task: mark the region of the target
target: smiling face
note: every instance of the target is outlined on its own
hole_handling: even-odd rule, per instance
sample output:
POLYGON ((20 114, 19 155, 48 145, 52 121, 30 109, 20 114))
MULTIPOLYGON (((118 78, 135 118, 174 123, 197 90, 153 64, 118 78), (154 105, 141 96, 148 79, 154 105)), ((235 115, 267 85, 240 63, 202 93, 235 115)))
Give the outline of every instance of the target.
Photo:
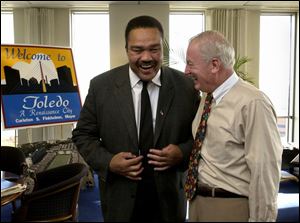
POLYGON ((192 41, 189 45, 186 58, 187 58, 186 64, 185 73, 189 76, 194 80, 194 87, 196 90, 200 90, 204 92, 211 92, 212 72, 212 65, 210 61, 208 62, 204 60, 200 52, 198 43, 196 41, 192 41))
POLYGON ((127 55, 129 60, 129 64, 132 70, 138 75, 140 79, 146 81, 150 81, 157 73, 161 67, 163 55, 162 44, 162 40, 161 35, 158 29, 154 28, 138 28, 131 30, 128 36, 127 49, 127 55))

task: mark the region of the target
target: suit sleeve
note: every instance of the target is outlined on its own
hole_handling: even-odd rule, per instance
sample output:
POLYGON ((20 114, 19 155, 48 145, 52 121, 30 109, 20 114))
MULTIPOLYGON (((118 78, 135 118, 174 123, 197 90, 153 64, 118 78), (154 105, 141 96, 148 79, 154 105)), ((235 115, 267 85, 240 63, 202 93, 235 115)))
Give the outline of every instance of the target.
POLYGON ((107 174, 110 162, 114 154, 109 153, 103 146, 101 140, 101 130, 99 126, 100 118, 101 117, 100 110, 97 110, 98 104, 101 103, 101 99, 97 98, 96 90, 97 90, 96 84, 91 80, 90 87, 84 105, 83 105, 77 125, 72 134, 72 139, 76 146, 77 146, 78 150, 85 160, 94 170, 98 172, 101 179, 105 181, 107 174))
POLYGON ((189 163, 190 157, 191 151, 192 153, 193 145, 194 141, 192 133, 192 122, 195 116, 198 109, 199 104, 201 99, 198 91, 193 91, 193 96, 191 97, 192 105, 192 111, 186 111, 191 115, 190 132, 189 137, 187 141, 178 145, 183 155, 183 159, 179 167, 182 171, 183 171, 187 170, 189 163))

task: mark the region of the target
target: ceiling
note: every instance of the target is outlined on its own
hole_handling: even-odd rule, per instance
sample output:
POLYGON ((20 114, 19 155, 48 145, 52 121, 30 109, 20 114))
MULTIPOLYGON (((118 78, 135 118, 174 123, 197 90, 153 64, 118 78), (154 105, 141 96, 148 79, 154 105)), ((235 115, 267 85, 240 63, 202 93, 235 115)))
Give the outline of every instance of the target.
POLYGON ((135 5, 164 4, 169 4, 173 7, 184 8, 213 8, 220 7, 224 8, 228 7, 233 8, 273 8, 278 9, 282 8, 289 9, 299 9, 299 1, 1 1, 1 8, 13 8, 36 7, 43 7, 60 8, 93 7, 101 7, 106 6, 110 4, 135 5))

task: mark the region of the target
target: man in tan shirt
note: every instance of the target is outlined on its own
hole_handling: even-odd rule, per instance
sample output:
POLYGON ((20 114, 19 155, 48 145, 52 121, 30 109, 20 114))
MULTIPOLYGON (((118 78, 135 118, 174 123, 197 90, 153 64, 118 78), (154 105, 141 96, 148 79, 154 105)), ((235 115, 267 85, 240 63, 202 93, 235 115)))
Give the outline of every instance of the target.
MULTIPOLYGON (((185 73, 193 78, 195 88, 205 93, 212 93, 213 99, 211 110, 207 123, 206 134, 201 149, 198 151, 201 155, 198 166, 198 174, 196 195, 189 202, 189 221, 276 221, 277 215, 277 197, 280 179, 282 148, 280 137, 277 127, 275 111, 269 98, 262 92, 250 84, 240 79, 234 71, 233 67, 234 59, 234 49, 221 33, 214 31, 206 31, 192 38, 187 49, 187 63, 185 73)), ((202 100, 193 123, 193 132, 194 138, 200 122, 204 101, 202 100)))

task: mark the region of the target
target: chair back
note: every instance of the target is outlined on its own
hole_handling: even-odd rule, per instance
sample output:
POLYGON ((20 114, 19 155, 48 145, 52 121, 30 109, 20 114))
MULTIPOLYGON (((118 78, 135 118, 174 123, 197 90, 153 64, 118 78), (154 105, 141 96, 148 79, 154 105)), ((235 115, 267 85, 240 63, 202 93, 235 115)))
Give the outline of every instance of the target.
POLYGON ((39 221, 54 222, 70 220, 75 222, 77 218, 77 207, 80 190, 81 179, 88 174, 88 168, 86 165, 79 163, 74 163, 47 170, 36 174, 36 183, 33 192, 25 195, 22 199, 21 206, 16 212, 12 219, 19 222, 28 221, 39 221))
POLYGON ((23 152, 20 148, 8 146, 1 146, 0 155, 1 162, 0 163, 0 167, 1 171, 7 171, 17 175, 22 175, 24 174, 27 167, 27 166, 24 153, 23 152))

